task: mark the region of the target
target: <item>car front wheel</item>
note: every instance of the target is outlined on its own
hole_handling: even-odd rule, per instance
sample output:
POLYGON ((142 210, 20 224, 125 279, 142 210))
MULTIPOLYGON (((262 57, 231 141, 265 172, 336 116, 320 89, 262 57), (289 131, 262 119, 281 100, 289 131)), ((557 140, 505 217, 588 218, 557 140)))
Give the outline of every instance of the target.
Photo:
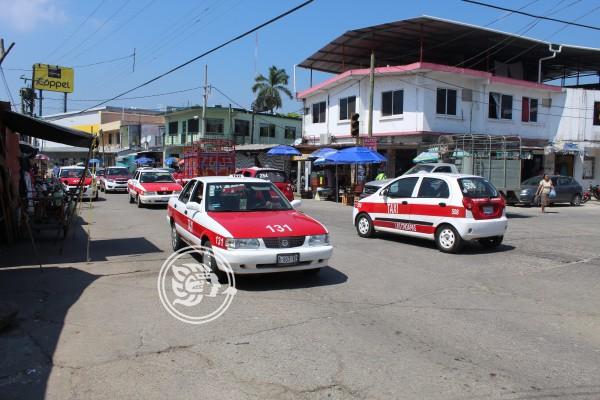
POLYGON ((215 274, 221 283, 227 283, 227 277, 225 273, 218 268, 217 261, 212 250, 212 246, 211 241, 207 240, 201 245, 206 249, 202 254, 202 263, 206 266, 210 268, 211 272, 215 274))
POLYGON ((136 196, 136 201, 138 208, 142 208, 143 206, 143 204, 139 195, 136 196))
POLYGON ((176 229, 175 223, 171 223, 171 242, 173 250, 173 251, 177 251, 183 247, 183 243, 176 229))
POLYGON ((436 244, 439 250, 446 253, 455 253, 459 252, 463 244, 463 240, 454 227, 447 225, 443 225, 438 228, 436 232, 435 237, 436 244))
POLYGON ((135 200, 133 196, 132 197, 131 193, 128 193, 129 199, 129 203, 132 204, 136 201, 135 200))
POLYGON ((374 228, 373 223, 371 219, 368 215, 364 214, 360 214, 356 220, 356 227, 358 235, 365 238, 372 237, 374 232, 374 228))

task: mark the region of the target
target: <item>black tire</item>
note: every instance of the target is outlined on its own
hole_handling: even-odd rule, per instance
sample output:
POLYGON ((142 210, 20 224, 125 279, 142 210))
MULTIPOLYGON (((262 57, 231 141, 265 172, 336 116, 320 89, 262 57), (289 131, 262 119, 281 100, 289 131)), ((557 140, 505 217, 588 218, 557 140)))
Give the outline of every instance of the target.
POLYGON ((372 237, 374 233, 374 227, 373 223, 371 219, 368 215, 363 213, 358 215, 356 219, 356 223, 355 224, 357 232, 360 237, 367 238, 372 237))
POLYGON ((132 196, 131 193, 128 192, 129 199, 129 203, 132 204, 136 201, 135 200, 132 196))
POLYGON ((176 251, 182 248, 184 244, 176 230, 175 224, 173 221, 171 224, 171 243, 173 251, 176 251))
POLYGON ((142 203, 139 195, 137 195, 136 198, 137 207, 139 208, 143 208, 144 207, 143 203, 142 203))
POLYGON ((493 237, 483 238, 478 240, 481 245, 487 249, 494 249, 500 246, 503 240, 503 236, 495 236, 497 237, 493 237))
POLYGON ((97 189, 96 194, 94 198, 95 201, 97 201, 99 197, 99 192, 97 189))
POLYGON ((463 245, 463 240, 454 227, 448 224, 444 224, 437 228, 435 235, 435 241, 437 246, 440 251, 447 253, 456 253, 460 251, 463 245))
POLYGON ((580 206, 582 203, 582 196, 579 194, 575 194, 571 200, 570 204, 573 206, 580 206))
MULTIPOLYGON (((207 265, 211 270, 217 277, 220 283, 227 283, 228 279, 225 272, 221 271, 218 267, 217 262, 214 256, 212 256, 209 252, 205 252, 201 254, 203 264, 207 265)), ((205 240, 202 244, 202 246, 210 250, 212 249, 212 245, 209 240, 205 240)))

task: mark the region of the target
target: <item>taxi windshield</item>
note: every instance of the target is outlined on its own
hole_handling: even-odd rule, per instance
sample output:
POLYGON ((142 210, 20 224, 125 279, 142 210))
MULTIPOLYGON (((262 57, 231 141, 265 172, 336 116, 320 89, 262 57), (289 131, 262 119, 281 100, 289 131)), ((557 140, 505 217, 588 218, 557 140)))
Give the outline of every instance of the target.
POLYGON ((140 181, 142 183, 168 183, 175 182, 171 174, 167 172, 147 172, 141 174, 140 181))
POLYGON ((261 171, 257 172, 256 177, 257 178, 266 180, 275 183, 281 183, 286 182, 286 176, 284 172, 283 171, 273 170, 264 170, 266 171, 261 171))
POLYGON ((110 168, 106 169, 105 175, 128 175, 129 173, 127 168, 123 167, 120 167, 116 168, 110 168))
POLYGON ((287 200, 272 183, 235 183, 212 183, 208 184, 206 192, 207 206, 207 211, 218 212, 248 212, 259 211, 288 210, 293 209, 287 200))
MULTIPOLYGON (((84 170, 83 168, 80 169, 65 169, 61 170, 60 175, 61 178, 81 178, 84 170)), ((86 172, 86 177, 90 177, 90 173, 88 169, 86 172)))

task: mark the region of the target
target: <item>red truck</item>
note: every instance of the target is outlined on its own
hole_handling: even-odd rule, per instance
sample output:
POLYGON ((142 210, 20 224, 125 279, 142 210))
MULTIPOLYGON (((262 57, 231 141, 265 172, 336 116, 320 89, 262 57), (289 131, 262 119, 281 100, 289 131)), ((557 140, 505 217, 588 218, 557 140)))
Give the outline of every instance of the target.
POLYGON ((174 177, 182 186, 193 178, 207 176, 227 176, 233 174, 235 170, 235 143, 233 140, 221 139, 201 139, 191 145, 184 147, 183 156, 183 164, 178 172, 174 173, 174 177))

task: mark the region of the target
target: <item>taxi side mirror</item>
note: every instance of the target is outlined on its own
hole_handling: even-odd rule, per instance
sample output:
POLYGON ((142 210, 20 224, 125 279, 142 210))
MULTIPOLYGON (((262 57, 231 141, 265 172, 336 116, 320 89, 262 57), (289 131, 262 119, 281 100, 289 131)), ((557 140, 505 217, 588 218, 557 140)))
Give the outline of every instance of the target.
POLYGON ((380 193, 381 196, 386 197, 387 197, 389 193, 389 189, 388 188, 384 188, 386 189, 383 189, 380 193))
POLYGON ((191 211, 202 211, 202 209, 201 204, 196 202, 191 201, 186 204, 186 208, 191 211))
POLYGON ((299 209, 302 203, 301 200, 293 200, 292 199, 291 204, 294 209, 299 209))

